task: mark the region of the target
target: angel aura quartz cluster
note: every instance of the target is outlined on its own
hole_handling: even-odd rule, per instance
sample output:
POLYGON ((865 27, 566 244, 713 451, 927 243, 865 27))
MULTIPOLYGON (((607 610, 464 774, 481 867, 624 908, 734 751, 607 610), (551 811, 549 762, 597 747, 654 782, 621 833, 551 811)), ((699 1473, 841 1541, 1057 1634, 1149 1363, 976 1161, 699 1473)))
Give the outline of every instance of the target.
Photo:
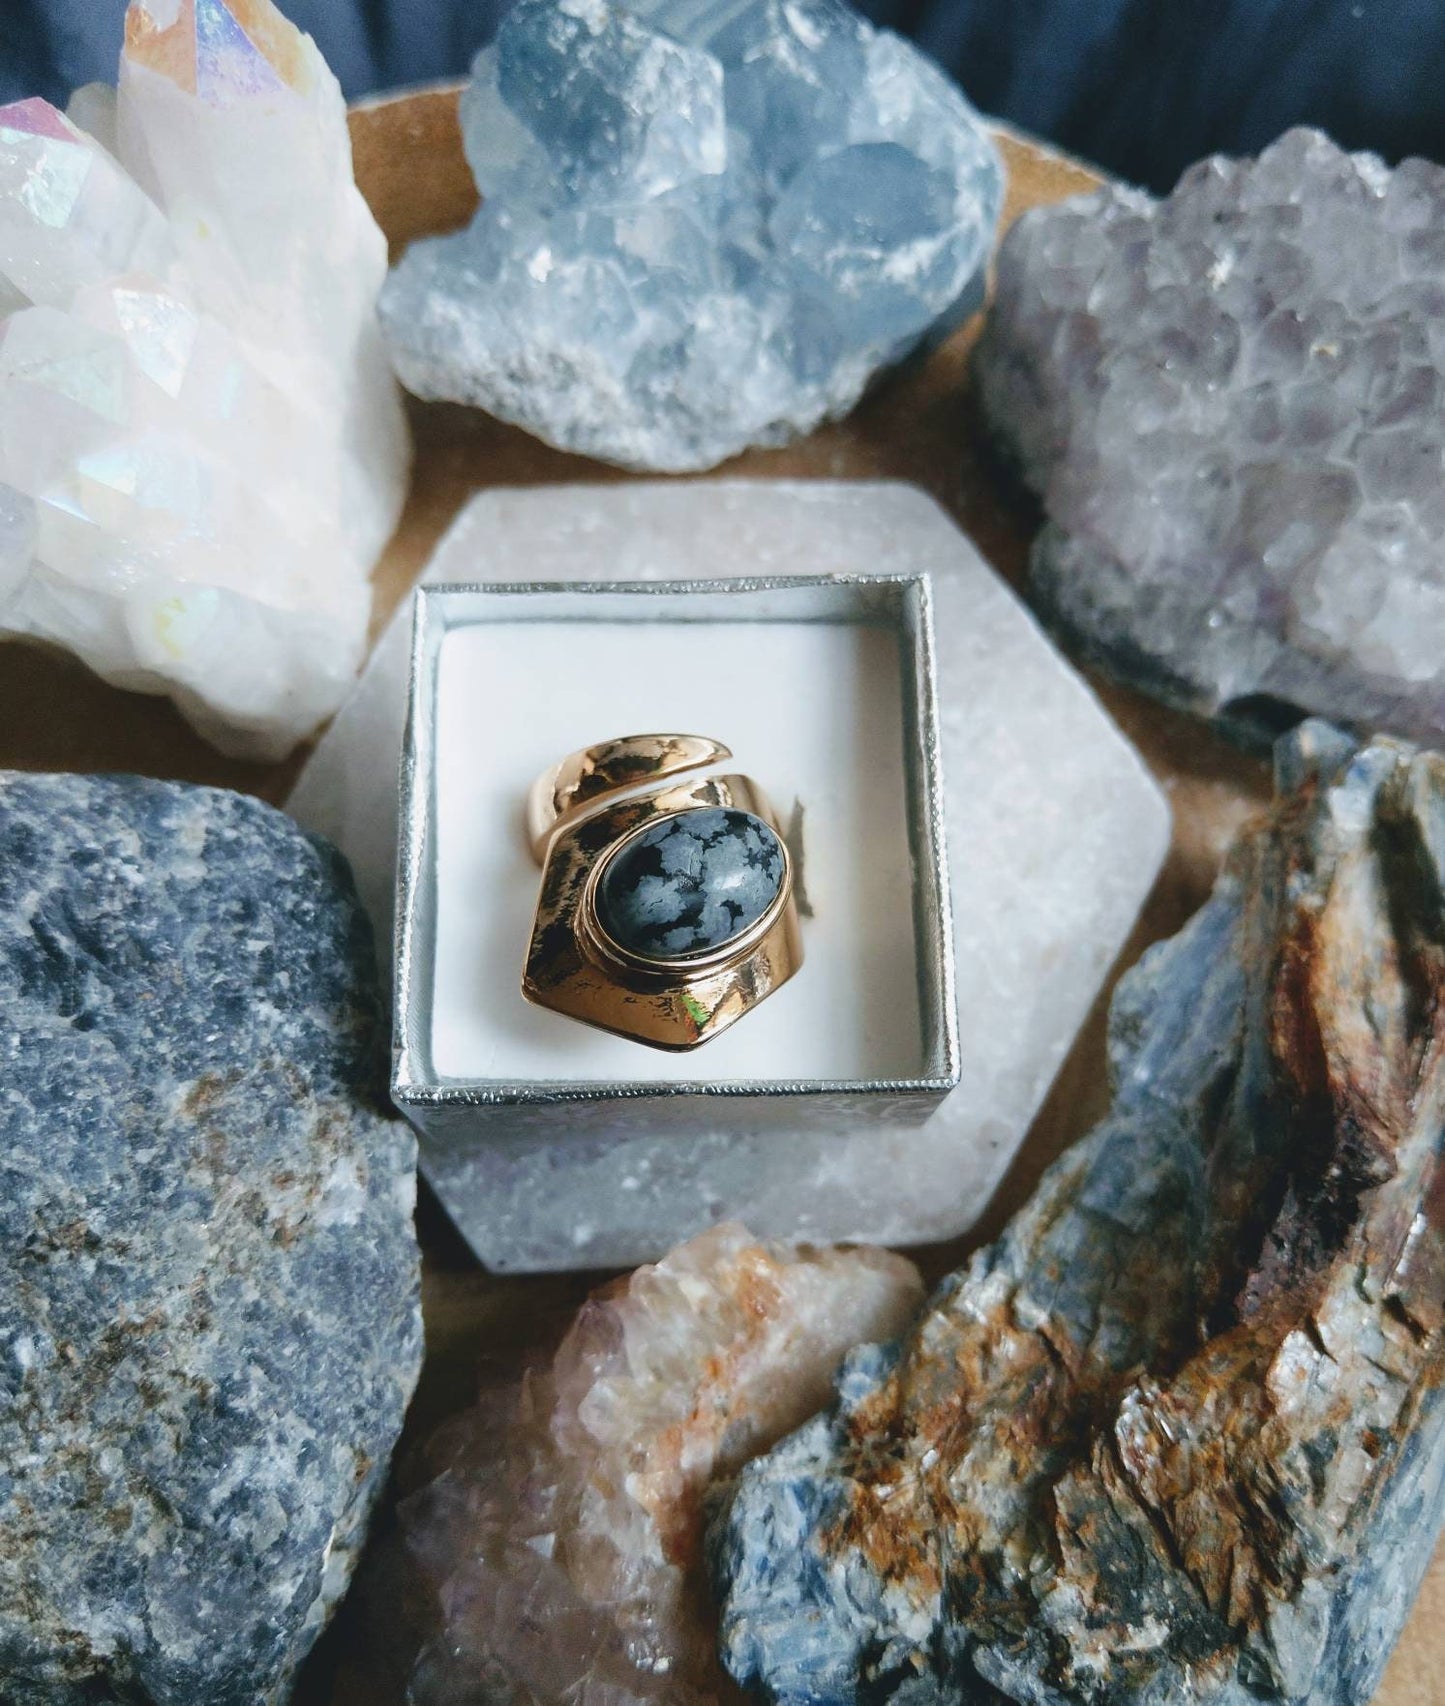
POLYGON ((752 444, 777 444, 853 407, 872 374, 976 306, 1003 190, 996 149, 955 87, 910 45, 868 25, 839 0, 518 0, 477 62, 460 111, 468 155, 484 204, 467 232, 414 244, 389 282, 381 310, 399 374, 417 394, 477 404, 559 446, 637 468, 668 471, 706 468, 752 444))
POLYGON ((1048 521, 1033 554, 1033 590, 1052 622, 1094 662, 1180 706, 1264 737, 1305 712, 1438 743, 1445 733, 1445 293, 1445 168, 1412 159, 1390 172, 1375 156, 1343 153, 1318 132, 1293 130, 1254 160, 1209 159, 1192 168, 1165 202, 1116 186, 1023 216, 1000 248, 995 301, 976 363, 988 419, 1044 501, 1048 521))
POLYGON ((343 96, 315 47, 264 0, 136 0, 128 12, 118 91, 81 90, 68 117, 37 98, 0 109, 0 543, 0 629, 64 645, 115 685, 169 694, 202 735, 241 756, 278 757, 338 706, 361 659, 370 607, 368 574, 401 509, 409 457, 404 417, 375 322, 375 300, 386 271, 386 243, 354 185, 343 96))
POLYGON ((436 1594, 444 1626, 418 1657, 407 1697, 418 1706, 474 1706, 482 1700, 525 1706, 586 1702, 609 1706, 701 1706, 737 1695, 717 1664, 715 1631, 701 1574, 701 1544, 707 1488, 804 1420, 826 1400, 837 1364, 860 1336, 898 1334, 922 1299, 920 1280, 910 1262, 880 1250, 807 1249, 757 1243, 740 1225, 716 1227, 587 1302, 550 1367, 494 1391, 444 1429, 432 1450, 449 1467, 401 1508, 409 1547, 436 1594))

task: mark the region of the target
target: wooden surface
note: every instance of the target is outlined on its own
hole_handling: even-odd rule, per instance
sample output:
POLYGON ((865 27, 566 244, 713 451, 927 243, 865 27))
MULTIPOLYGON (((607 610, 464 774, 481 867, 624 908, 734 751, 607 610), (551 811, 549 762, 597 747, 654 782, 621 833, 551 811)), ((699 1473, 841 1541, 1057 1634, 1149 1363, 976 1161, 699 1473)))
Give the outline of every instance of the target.
MULTIPOLYGON (((754 477, 903 478, 926 488, 949 509, 999 571, 1019 585, 1036 514, 989 457, 966 379, 974 327, 965 327, 922 367, 876 390, 850 418, 784 450, 747 454, 720 471, 754 477)), ((231 786, 279 803, 301 760, 260 768, 222 759, 190 732, 166 702, 110 690, 66 658, 7 644, 0 647, 0 769, 125 770, 231 786)), ((1100 695, 1168 792, 1176 818, 1171 855, 1119 963, 1122 970, 1148 942, 1175 931, 1206 895, 1223 851, 1239 824, 1268 796, 1267 770, 1188 721, 1122 689, 1096 682, 1100 695)), ((477 1362, 547 1333, 587 1289, 579 1277, 493 1280, 479 1271, 432 1204, 423 1199, 420 1214, 429 1356, 398 1461, 403 1484, 409 1452, 443 1415, 467 1401, 477 1362)), ((392 612, 464 499, 483 486, 625 479, 615 470, 560 452, 471 410, 412 403, 417 473, 405 516, 375 578, 374 629, 392 612)), ((464 224, 476 201, 461 152, 453 92, 430 92, 367 105, 351 119, 358 180, 396 250, 416 236, 464 224)), ((995 1233, 1053 1157, 1102 1113, 1105 1103, 1102 996, 1008 1176, 970 1240, 917 1253, 930 1279, 953 1267, 970 1246, 995 1233)), ((1377 1698, 1377 1706, 1443 1706, 1445 1696, 1445 1557, 1441 1552, 1377 1698)), ((400 1706, 398 1677, 351 1657, 358 1617, 344 1612, 307 1669, 301 1699, 350 1706, 400 1706)), ((1091 187, 1089 171, 1020 138, 1003 135, 1009 178, 1005 223, 1026 208, 1091 187)))

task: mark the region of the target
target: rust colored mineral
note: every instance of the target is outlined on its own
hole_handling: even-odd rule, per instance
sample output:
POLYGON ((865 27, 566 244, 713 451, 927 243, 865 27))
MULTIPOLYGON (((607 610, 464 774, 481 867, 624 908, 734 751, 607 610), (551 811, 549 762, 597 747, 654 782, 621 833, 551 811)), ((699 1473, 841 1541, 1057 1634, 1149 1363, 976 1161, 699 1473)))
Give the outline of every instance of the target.
POLYGON ((1236 848, 1210 902, 1178 937, 1153 949, 1119 987, 1111 1018, 1112 1113, 1053 1169, 1002 1238, 943 1284, 899 1349, 856 1352, 840 1379, 838 1405, 746 1468, 713 1536, 727 1668, 772 1701, 821 1706, 901 1705, 1210 1706, 1356 1706, 1370 1698, 1432 1550, 1445 1506, 1445 1309, 1445 758, 1382 740, 1359 749, 1323 724, 1307 724, 1279 746, 1277 807, 1236 848))

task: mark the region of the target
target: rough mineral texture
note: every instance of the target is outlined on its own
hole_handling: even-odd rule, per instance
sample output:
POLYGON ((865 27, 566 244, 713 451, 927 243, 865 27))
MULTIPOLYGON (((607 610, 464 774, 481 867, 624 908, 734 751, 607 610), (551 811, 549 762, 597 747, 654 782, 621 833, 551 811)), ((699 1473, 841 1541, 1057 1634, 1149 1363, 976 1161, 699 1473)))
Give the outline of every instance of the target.
MULTIPOLYGON (((507 1144, 423 1143, 423 1165, 456 1222, 489 1267, 514 1270, 635 1265, 722 1219, 741 1219, 761 1236, 913 1244, 957 1235, 980 1213, 1016 1151, 1129 932, 1169 844, 1169 809, 1139 760, 1081 680, 937 503, 901 483, 718 481, 487 491, 466 506, 425 571, 428 582, 514 580, 520 563, 540 581, 879 572, 931 576, 959 1008, 966 1029, 961 1082, 923 1125, 888 1124, 870 1111, 829 1124, 747 1128, 722 1108, 691 1130, 678 1114, 644 1125, 624 1106, 604 1134, 583 1142, 556 1117, 511 1129, 507 1144)), ((405 610, 376 647, 359 689, 318 745, 288 805, 306 826, 331 836, 348 855, 383 944, 391 937, 396 818, 376 803, 394 796, 406 700, 410 620, 405 610)), ((525 932, 534 870, 521 848, 529 888, 518 912, 525 932)), ((705 1074, 707 1049, 692 1058, 705 1074)))
POLYGON ((401 509, 409 461, 405 424, 374 316, 387 245, 354 184, 342 92, 315 48, 265 0, 135 0, 128 11, 119 90, 83 89, 66 117, 39 99, 0 108, 0 631, 62 644, 117 686, 169 694, 200 732, 229 753, 275 759, 338 707, 362 658, 370 607, 369 572, 401 509))
POLYGON ((469 231, 413 245, 387 285, 381 312, 399 374, 418 394, 476 403, 556 444, 641 469, 705 468, 750 445, 779 443, 853 407, 871 375, 975 307, 1001 201, 1002 169, 995 149, 957 89, 910 45, 868 25, 840 0, 518 0, 477 62, 461 107, 467 154, 484 203, 469 231))
POLYGON ((1211 900, 1178 937, 1151 950, 1121 985, 1112 1012, 1113 1111, 1055 1166, 1000 1241, 943 1284, 898 1352, 862 1351, 840 1378, 840 1404, 743 1472, 730 1512, 714 1531, 725 1663, 773 1701, 1149 1706, 1186 1702, 1354 1706, 1369 1700, 1445 1515, 1445 1166, 1445 759, 1384 741, 1357 751, 1337 732, 1310 722, 1280 747, 1281 798, 1273 816, 1239 844, 1211 900))
POLYGON ((1137 685, 1258 739, 1311 712, 1368 732, 1381 727, 1433 744, 1445 737, 1445 479, 1445 168, 1410 159, 1391 173, 1374 156, 1344 154, 1317 132, 1293 130, 1255 160, 1208 159, 1190 170, 1163 203, 1117 186, 1023 216, 1001 246, 995 303, 976 360, 987 419, 1042 498, 1048 519, 1033 556, 1033 591, 1050 619, 1083 654, 1137 685))
POLYGON ((420 1363, 412 1140, 406 1127, 379 1114, 384 1057, 369 932, 338 854, 259 803, 216 791, 137 779, 0 775, 0 1696, 11 1706, 144 1701, 156 1706, 247 1706, 279 1698, 346 1582, 420 1363))
POLYGON ((499 1386, 444 1430, 432 1449, 449 1467, 401 1511, 411 1550, 437 1594, 443 1625, 417 1662, 409 1696, 419 1706, 470 1706, 482 1700, 532 1706, 573 1701, 698 1706, 737 1693, 720 1672, 700 1564, 705 1495, 714 1477, 730 1475, 822 1404, 841 1358, 861 1337, 899 1333, 923 1297, 913 1265, 878 1249, 818 1250, 760 1244, 738 1225, 711 1230, 587 1302, 549 1368, 535 1369, 520 1385, 499 1386))

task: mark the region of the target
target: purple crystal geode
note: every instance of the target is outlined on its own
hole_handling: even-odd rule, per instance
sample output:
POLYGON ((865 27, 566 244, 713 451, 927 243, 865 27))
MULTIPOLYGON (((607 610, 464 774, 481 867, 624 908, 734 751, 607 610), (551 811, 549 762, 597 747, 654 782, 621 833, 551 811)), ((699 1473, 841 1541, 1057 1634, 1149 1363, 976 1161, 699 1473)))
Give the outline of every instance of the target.
POLYGON ((1254 160, 1209 159, 1192 168, 1163 202, 1117 185, 1023 215, 1000 247, 996 297, 976 355, 976 378, 989 425, 1042 500, 1047 519, 1032 556, 1032 594, 1050 621, 1088 661, 1185 709, 1216 718, 1244 738, 1269 737, 1306 713, 1438 744, 1445 725, 1445 168, 1410 159, 1391 172, 1373 155, 1344 153, 1316 131, 1293 130, 1254 160))

